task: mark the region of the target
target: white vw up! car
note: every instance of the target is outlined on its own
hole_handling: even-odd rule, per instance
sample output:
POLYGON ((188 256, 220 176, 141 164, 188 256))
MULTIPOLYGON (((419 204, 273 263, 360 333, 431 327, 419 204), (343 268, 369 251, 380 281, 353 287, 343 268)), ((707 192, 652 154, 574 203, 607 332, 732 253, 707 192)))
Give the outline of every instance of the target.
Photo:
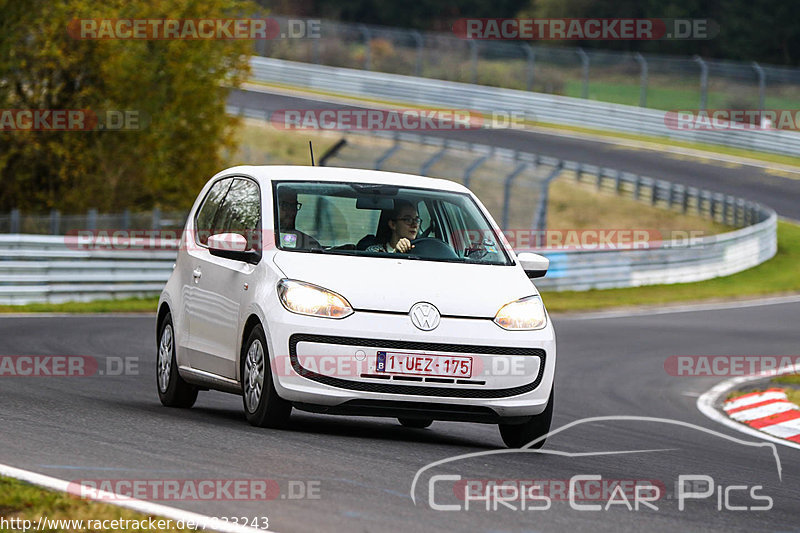
POLYGON ((279 427, 287 423, 292 408, 318 413, 396 417, 405 426, 424 429, 435 419, 499 424, 501 435, 507 446, 518 447, 548 432, 552 415, 556 346, 553 326, 531 278, 546 274, 548 259, 531 253, 515 254, 483 205, 468 189, 452 181, 377 171, 323 167, 241 166, 222 171, 207 182, 190 212, 174 270, 160 298, 157 322, 157 387, 161 402, 166 406, 191 407, 199 391, 213 389, 242 395, 246 417, 255 426, 279 427))

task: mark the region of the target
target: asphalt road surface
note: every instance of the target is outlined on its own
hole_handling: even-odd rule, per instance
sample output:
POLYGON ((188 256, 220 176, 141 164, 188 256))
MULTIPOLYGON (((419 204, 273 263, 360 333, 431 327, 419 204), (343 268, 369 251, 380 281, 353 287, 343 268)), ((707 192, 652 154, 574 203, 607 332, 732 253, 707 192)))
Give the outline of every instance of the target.
MULTIPOLYGON (((419 132, 427 135, 445 137, 523 151, 617 169, 638 174, 733 195, 762 203, 774 209, 784 217, 800 220, 800 174, 794 174, 795 179, 775 175, 762 168, 707 160, 702 161, 672 154, 649 150, 626 148, 606 142, 580 139, 545 133, 508 129, 497 129, 487 136, 487 130, 472 130, 440 131, 419 132)), ((272 112, 285 109, 334 109, 355 107, 278 94, 238 90, 232 92, 228 100, 231 105, 272 112)))
MULTIPOLYGON (((550 437, 542 453, 499 453, 459 459, 422 472, 415 489, 416 505, 409 494, 416 472, 430 463, 465 454, 503 449, 497 426, 436 421, 429 429, 404 429, 394 419, 337 417, 294 412, 289 430, 256 429, 246 424, 239 396, 205 391, 191 410, 163 408, 156 396, 154 316, 57 317, 0 317, 0 355, 79 355, 95 357, 103 374, 83 377, 2 377, 0 386, 0 462, 66 480, 135 480, 270 479, 278 485, 271 501, 236 501, 220 492, 222 499, 166 501, 162 503, 214 516, 268 517, 271 530, 291 531, 797 531, 800 523, 800 451, 778 445, 782 480, 771 448, 745 445, 758 440, 706 419, 695 407, 696 397, 721 378, 670 376, 663 366, 669 355, 797 354, 800 302, 755 307, 609 318, 566 316, 554 318, 559 345, 553 429, 589 417, 625 415, 668 419, 693 424, 740 440, 666 422, 608 420, 580 423, 550 437), (586 484, 588 500, 575 503, 601 505, 601 511, 579 511, 571 507, 563 487, 575 475, 600 475, 606 481, 642 480, 665 489, 654 510, 641 503, 637 512, 630 489, 624 492, 633 509, 586 484), (456 481, 431 475, 460 476, 463 483, 479 480, 507 480, 525 487, 525 480, 539 480, 551 499, 548 509, 542 499, 503 505, 494 498, 466 502, 455 497, 456 481), (710 475, 714 482, 713 496, 684 499, 681 511, 675 486, 680 476, 710 475), (124 359, 138 364, 122 375, 107 375, 124 359), (729 510, 731 506, 767 506, 764 495, 772 499, 770 510, 729 510), (458 511, 435 510, 430 503, 447 504, 461 507, 458 511), (595 455, 612 450, 636 453, 595 455)), ((702 492, 707 486, 687 485, 687 489, 702 492)))

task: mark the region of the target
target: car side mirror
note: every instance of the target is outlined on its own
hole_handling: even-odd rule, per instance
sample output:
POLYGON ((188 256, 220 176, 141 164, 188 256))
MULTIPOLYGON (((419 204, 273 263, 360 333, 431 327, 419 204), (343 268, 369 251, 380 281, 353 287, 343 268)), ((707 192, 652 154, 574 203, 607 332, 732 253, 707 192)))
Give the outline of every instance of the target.
POLYGON ((254 250, 247 250, 247 239, 242 235, 235 233, 223 233, 210 236, 208 240, 209 253, 214 256, 245 262, 252 264, 257 264, 261 258, 261 253, 254 250))
POLYGON ((546 276, 549 266, 549 259, 541 255, 528 252, 522 252, 517 254, 517 258, 529 278, 538 278, 546 276))

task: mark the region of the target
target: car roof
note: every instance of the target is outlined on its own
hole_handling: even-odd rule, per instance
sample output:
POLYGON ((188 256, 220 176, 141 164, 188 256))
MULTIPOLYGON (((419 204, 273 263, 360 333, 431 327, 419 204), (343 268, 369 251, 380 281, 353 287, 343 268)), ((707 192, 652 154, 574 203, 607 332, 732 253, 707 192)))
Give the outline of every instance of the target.
POLYGON ((235 175, 245 175, 256 179, 263 186, 269 186, 271 181, 323 181, 384 184, 442 190, 462 193, 469 192, 467 188, 456 182, 447 180, 393 172, 361 169, 332 167, 273 165, 249 166, 244 165, 229 168, 219 173, 215 177, 235 175))

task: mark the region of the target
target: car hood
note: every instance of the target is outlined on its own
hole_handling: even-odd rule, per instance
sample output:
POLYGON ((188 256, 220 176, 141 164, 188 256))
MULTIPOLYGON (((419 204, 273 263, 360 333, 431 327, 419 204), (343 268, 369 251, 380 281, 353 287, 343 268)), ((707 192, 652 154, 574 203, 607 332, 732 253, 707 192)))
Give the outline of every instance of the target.
POLYGON ((536 289, 519 266, 507 266, 453 263, 434 261, 339 255, 326 255, 314 253, 277 251, 273 260, 288 278, 315 284, 338 293, 346 298, 355 309, 407 313, 415 303, 424 301, 435 305, 442 315, 493 318, 501 306, 517 299, 537 293, 536 289))

